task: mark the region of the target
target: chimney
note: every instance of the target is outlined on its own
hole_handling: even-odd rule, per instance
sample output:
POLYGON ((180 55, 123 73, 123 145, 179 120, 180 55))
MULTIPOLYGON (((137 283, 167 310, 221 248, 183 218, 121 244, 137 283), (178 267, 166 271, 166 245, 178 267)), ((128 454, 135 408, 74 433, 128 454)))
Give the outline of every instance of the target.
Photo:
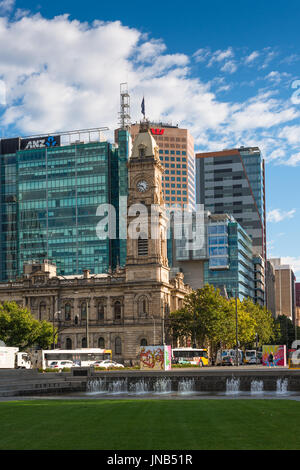
POLYGON ((89 279, 90 277, 90 270, 88 269, 84 269, 83 272, 83 278, 85 279, 89 279))

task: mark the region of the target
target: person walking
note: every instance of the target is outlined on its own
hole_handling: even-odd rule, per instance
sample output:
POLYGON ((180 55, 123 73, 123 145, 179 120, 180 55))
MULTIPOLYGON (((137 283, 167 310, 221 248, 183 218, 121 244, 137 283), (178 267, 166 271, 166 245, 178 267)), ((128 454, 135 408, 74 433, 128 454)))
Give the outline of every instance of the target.
POLYGON ((274 358, 272 352, 271 352, 268 358, 269 366, 270 367, 274 366, 274 358))

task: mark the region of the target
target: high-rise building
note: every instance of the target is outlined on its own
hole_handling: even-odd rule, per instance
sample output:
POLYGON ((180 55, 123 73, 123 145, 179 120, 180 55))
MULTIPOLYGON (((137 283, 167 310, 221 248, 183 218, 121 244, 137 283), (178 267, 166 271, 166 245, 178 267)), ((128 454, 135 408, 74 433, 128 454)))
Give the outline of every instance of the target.
POLYGON ((238 222, 235 221, 233 217, 226 214, 212 214, 206 212, 204 218, 203 241, 200 249, 192 250, 186 248, 186 240, 173 240, 173 250, 172 263, 175 269, 180 268, 184 275, 185 281, 189 283, 194 289, 200 288, 207 284, 212 285, 228 296, 233 297, 236 295, 242 300, 249 297, 255 302, 256 290, 256 279, 257 277, 252 250, 252 240, 238 222))
POLYGON ((266 305, 267 309, 271 312, 274 318, 276 317, 276 313, 275 292, 275 272, 274 267, 270 261, 271 260, 267 260, 267 263, 265 272, 266 294, 266 305))
POLYGON ((275 288, 276 310, 276 317, 284 315, 291 319, 295 323, 295 281, 296 279, 293 271, 290 265, 281 264, 281 258, 274 258, 269 260, 273 264, 275 272, 275 288))
POLYGON ((243 228, 252 239, 253 249, 254 254, 259 255, 265 260, 266 256, 266 232, 265 209, 265 177, 264 162, 258 147, 240 148, 214 152, 196 154, 196 204, 203 204, 205 209, 215 214, 232 214, 235 219, 243 228))
POLYGON ((300 282, 296 282, 295 285, 295 296, 296 312, 296 316, 295 314, 296 320, 296 325, 300 327, 300 282))
POLYGON ((26 138, 2 139, 0 144, 1 198, 1 244, 0 248, 1 280, 10 280, 22 275, 24 263, 33 260, 41 261, 45 259, 55 261, 59 275, 69 275, 79 273, 85 268, 97 273, 107 272, 109 268, 125 260, 126 255, 116 241, 98 239, 96 228, 100 218, 97 212, 98 205, 110 203, 118 208, 119 194, 127 195, 127 182, 128 130, 119 130, 119 148, 101 139, 103 129, 92 129, 58 134, 26 138))
MULTIPOLYGON (((191 208, 195 208, 195 167, 194 140, 189 131, 170 124, 159 122, 150 122, 150 131, 156 142, 159 147, 159 156, 164 169, 164 173, 162 179, 162 187, 164 194, 165 203, 168 205, 176 205, 183 206, 189 204, 191 208)), ((137 123, 131 125, 131 134, 133 142, 138 134, 141 125, 137 123)))

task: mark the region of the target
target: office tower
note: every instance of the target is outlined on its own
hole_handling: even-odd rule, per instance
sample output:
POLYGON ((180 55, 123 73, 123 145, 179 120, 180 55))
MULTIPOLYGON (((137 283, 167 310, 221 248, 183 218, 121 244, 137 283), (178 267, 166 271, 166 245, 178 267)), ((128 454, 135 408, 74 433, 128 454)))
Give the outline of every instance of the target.
MULTIPOLYGON (((150 122, 150 131, 159 147, 159 155, 164 169, 164 173, 162 179, 162 187, 164 194, 165 203, 168 205, 177 205, 181 206, 189 204, 193 209, 195 206, 195 167, 194 140, 189 131, 170 124, 159 122, 150 122)), ((131 126, 131 132, 133 143, 139 132, 140 124, 136 123, 131 126)))
POLYGON ((295 294, 296 312, 296 325, 300 327, 300 282, 296 282, 295 285, 295 294))
POLYGON ((293 271, 290 265, 286 265, 282 264, 280 258, 274 258, 269 260, 273 264, 275 271, 275 287, 276 309, 276 317, 283 315, 287 316, 289 318, 294 322, 295 320, 295 281, 296 279, 293 271))
POLYGON ((265 268, 266 299, 266 307, 272 314, 274 318, 276 317, 276 313, 275 292, 275 272, 274 267, 270 261, 271 260, 267 260, 266 269, 265 268))
POLYGON ((255 288, 255 279, 254 260, 252 250, 252 241, 246 232, 234 218, 226 214, 211 214, 207 211, 204 216, 204 220, 203 241, 201 249, 194 250, 186 249, 186 240, 173 240, 173 265, 175 269, 179 268, 183 272, 185 281, 191 285, 194 289, 201 288, 206 284, 210 284, 219 289, 225 295, 232 297, 236 295, 242 300, 248 297, 254 301, 256 293, 255 288))
MULTIPOLYGON (((126 131, 120 131, 120 160, 118 147, 102 140, 102 131, 107 129, 102 128, 26 138, 1 139, 0 158, 2 185, 1 202, 1 280, 13 279, 22 275, 24 263, 33 260, 41 261, 45 259, 53 260, 57 266, 58 274, 67 275, 79 273, 85 268, 94 273, 104 273, 121 259, 117 242, 112 251, 112 240, 99 240, 95 229, 101 217, 97 213, 97 209, 100 204, 110 203, 117 207, 120 188, 127 194, 127 179, 126 159, 128 152, 126 140, 126 131)), ((122 260, 125 255, 121 253, 122 260)))
POLYGON ((222 213, 232 214, 235 219, 243 228, 252 239, 253 249, 254 254, 259 255, 265 260, 266 256, 266 233, 265 210, 265 179, 264 162, 258 147, 240 148, 216 152, 202 153, 196 153, 196 200, 198 204, 203 204, 206 209, 215 214, 222 213))

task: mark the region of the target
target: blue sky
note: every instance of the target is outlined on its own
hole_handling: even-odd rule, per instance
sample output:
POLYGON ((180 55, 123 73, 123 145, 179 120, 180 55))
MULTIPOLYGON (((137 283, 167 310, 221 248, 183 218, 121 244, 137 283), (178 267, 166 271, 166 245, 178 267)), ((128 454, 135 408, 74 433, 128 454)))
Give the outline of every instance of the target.
POLYGON ((293 265, 296 275, 300 276, 300 207, 299 186, 300 164, 300 96, 300 51, 299 41, 300 2, 295 0, 283 1, 180 1, 149 2, 146 9, 144 2, 127 2, 66 1, 36 2, 16 0, 0 0, 0 111, 1 135, 10 136, 100 126, 116 127, 119 104, 119 83, 127 81, 130 88, 133 120, 139 120, 141 98, 145 95, 147 117, 154 119, 165 119, 189 128, 195 139, 196 150, 209 151, 239 146, 259 145, 266 160, 266 177, 268 225, 267 232, 269 256, 280 257, 293 265))

